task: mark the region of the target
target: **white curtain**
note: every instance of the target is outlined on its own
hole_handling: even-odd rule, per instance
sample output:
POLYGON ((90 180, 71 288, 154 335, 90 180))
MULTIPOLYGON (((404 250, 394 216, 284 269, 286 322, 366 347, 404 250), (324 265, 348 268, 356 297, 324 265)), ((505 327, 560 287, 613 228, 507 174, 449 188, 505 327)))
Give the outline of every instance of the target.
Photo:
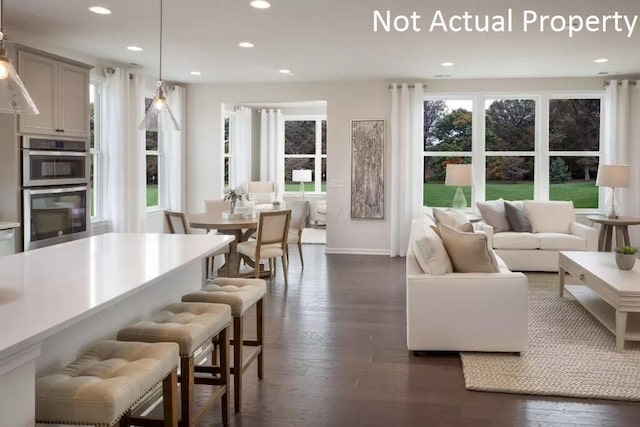
POLYGON ((180 86, 172 86, 167 93, 167 103, 179 123, 181 130, 176 130, 169 127, 161 132, 159 136, 162 142, 162 149, 165 156, 162 156, 163 166, 162 173, 160 173, 160 183, 159 187, 162 192, 161 198, 168 209, 179 211, 184 211, 185 201, 184 197, 185 195, 184 187, 185 179, 185 130, 186 125, 185 118, 185 89, 180 86))
POLYGON ((284 188, 284 165, 279 161, 281 153, 284 153, 284 122, 281 110, 277 109, 262 109, 261 114, 260 155, 260 181, 269 181, 278 183, 280 188, 284 188))
POLYGON ((422 176, 423 128, 423 107, 424 87, 421 83, 410 87, 406 83, 398 87, 395 83, 392 87, 391 136, 392 151, 391 192, 391 244, 390 253, 392 257, 399 256, 406 256, 412 219, 417 216, 422 205, 422 176))
POLYGON ((230 169, 230 186, 233 188, 240 186, 246 182, 251 181, 251 167, 252 123, 252 109, 244 107, 236 107, 230 137, 231 162, 230 169))
MULTIPOLYGON (((631 182, 629 188, 616 190, 620 214, 627 216, 640 217, 640 211, 640 87, 638 81, 619 80, 611 80, 606 90, 605 115, 605 140, 603 158, 600 163, 630 164, 631 182)), ((628 228, 632 244, 637 247, 640 243, 640 231, 636 225, 628 228)))
POLYGON ((146 228, 146 172, 145 149, 145 132, 137 129, 144 116, 144 77, 136 73, 130 73, 123 69, 116 69, 112 74, 106 73, 105 95, 107 108, 105 115, 105 163, 105 213, 110 222, 112 232, 144 232, 146 228))

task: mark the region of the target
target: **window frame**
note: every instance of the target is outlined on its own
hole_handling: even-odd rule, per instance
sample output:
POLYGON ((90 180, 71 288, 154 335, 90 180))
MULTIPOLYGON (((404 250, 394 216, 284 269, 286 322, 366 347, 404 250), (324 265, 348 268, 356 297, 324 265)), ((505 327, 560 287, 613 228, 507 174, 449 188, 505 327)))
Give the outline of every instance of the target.
POLYGON ((90 173, 89 180, 90 194, 94 215, 90 215, 90 223, 100 222, 104 220, 104 190, 103 192, 104 184, 104 148, 103 133, 105 105, 105 100, 103 92, 106 79, 91 75, 89 84, 94 87, 94 146, 90 147, 90 139, 89 142, 89 156, 88 160, 90 173), (91 188, 91 164, 93 164, 93 188, 91 188))
MULTIPOLYGON (((163 192, 161 188, 165 183, 161 177, 164 175, 164 157, 162 131, 161 133, 160 128, 157 132, 158 138, 157 150, 146 150, 146 136, 145 139, 145 163, 145 205, 147 213, 161 211, 165 209, 165 201, 163 196, 163 192), (146 172, 147 156, 156 156, 158 177, 157 178, 158 205, 146 206, 147 195, 146 172)), ((155 92, 146 91, 144 97, 144 102, 146 107, 146 100, 155 98, 155 92)), ((147 109, 145 108, 143 114, 146 114, 147 109)), ((153 108, 152 104, 149 108, 153 108)))
MULTIPOLYGON (((312 115, 283 115, 283 136, 282 151, 280 159, 281 165, 281 169, 286 175, 285 164, 287 158, 292 158, 313 159, 314 163, 313 175, 314 183, 314 191, 310 192, 305 190, 305 194, 309 194, 326 195, 326 190, 322 192, 322 160, 327 158, 327 154, 322 152, 322 121, 327 122, 327 135, 328 133, 328 123, 326 115, 318 114, 312 115), (285 142, 286 122, 288 121, 315 121, 315 154, 286 154, 285 142)), ((299 190, 291 191, 286 191, 286 178, 283 174, 282 181, 283 194, 290 195, 301 194, 299 190)))
MULTIPOLYGON (((549 201, 549 162, 551 157, 565 156, 586 157, 597 157, 601 159, 606 146, 604 119, 606 113, 605 102, 605 94, 604 90, 572 91, 532 91, 484 92, 453 92, 431 93, 424 96, 422 101, 445 101, 472 100, 472 144, 471 151, 450 152, 426 151, 422 148, 424 166, 424 157, 471 157, 472 164, 477 165, 482 164, 482 168, 474 167, 471 207, 478 201, 485 201, 486 189, 486 158, 497 156, 534 156, 534 200, 549 201), (598 152, 571 151, 551 151, 549 143, 549 125, 550 113, 549 102, 554 99, 600 99, 600 143, 598 152), (534 151, 486 151, 486 101, 493 99, 505 100, 512 99, 533 100, 535 104, 535 122, 534 151)), ((604 211, 604 189, 598 188, 598 208, 577 208, 576 212, 582 214, 595 213, 604 211)), ((424 180, 424 169, 419 179, 424 180)))

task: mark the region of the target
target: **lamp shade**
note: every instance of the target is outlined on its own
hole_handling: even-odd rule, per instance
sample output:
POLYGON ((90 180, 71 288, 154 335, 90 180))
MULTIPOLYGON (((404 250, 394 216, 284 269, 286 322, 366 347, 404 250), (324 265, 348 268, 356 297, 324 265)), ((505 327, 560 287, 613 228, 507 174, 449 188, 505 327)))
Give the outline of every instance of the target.
POLYGON ((473 184, 472 169, 472 164, 447 164, 446 168, 446 172, 445 185, 450 186, 470 186, 473 184))
POLYGON ((312 182, 312 170, 309 170, 302 169, 298 170, 293 170, 292 173, 292 181, 295 182, 312 182))
POLYGON ((596 186, 619 188, 629 187, 630 183, 630 173, 629 166, 627 165, 599 164, 596 182, 596 186))
POLYGON ((0 43, 0 113, 23 114, 30 114, 35 115, 39 114, 38 110, 35 104, 17 73, 11 62, 4 54, 4 47, 0 43))

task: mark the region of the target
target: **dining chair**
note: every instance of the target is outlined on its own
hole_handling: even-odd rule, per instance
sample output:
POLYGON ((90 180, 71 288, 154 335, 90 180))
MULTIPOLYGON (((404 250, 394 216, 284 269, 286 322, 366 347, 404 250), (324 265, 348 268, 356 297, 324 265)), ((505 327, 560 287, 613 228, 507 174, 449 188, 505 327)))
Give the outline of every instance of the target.
MULTIPOLYGON (((184 212, 165 210, 164 212, 168 227, 171 234, 192 234, 188 219, 184 212)), ((215 256, 224 255, 225 263, 225 273, 228 278, 230 275, 230 247, 228 245, 215 252, 206 259, 206 264, 207 278, 213 277, 213 271, 215 256)), ((209 234, 216 234, 213 231, 209 234)))
MULTIPOLYGON (((287 203, 290 205, 292 213, 288 237, 288 244, 293 244, 297 244, 299 252, 300 260, 302 267, 304 267, 302 248, 302 235, 306 220, 309 213, 310 205, 309 201, 295 200, 287 203)), ((288 251, 288 245, 287 246, 287 253, 288 251)))
POLYGON ((237 248, 238 253, 253 258, 256 266, 254 272, 256 278, 260 278, 260 261, 264 259, 268 259, 271 266, 275 266, 274 259, 281 256, 285 286, 287 286, 288 264, 287 248, 288 235, 291 218, 291 210, 278 210, 280 211, 261 212, 259 216, 256 235, 256 239, 238 243, 237 248))
POLYGON ((209 214, 221 214, 225 211, 230 211, 231 205, 230 200, 218 199, 211 200, 205 200, 205 212, 209 214))

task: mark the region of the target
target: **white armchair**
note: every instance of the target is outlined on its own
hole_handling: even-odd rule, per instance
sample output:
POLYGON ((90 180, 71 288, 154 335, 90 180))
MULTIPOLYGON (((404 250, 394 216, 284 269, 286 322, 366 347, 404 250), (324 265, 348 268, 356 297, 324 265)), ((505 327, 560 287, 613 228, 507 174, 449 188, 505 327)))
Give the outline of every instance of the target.
POLYGON ((253 199, 257 205, 266 204, 272 204, 272 202, 278 198, 278 184, 274 182, 264 181, 251 181, 253 182, 248 182, 243 185, 244 193, 249 195, 249 197, 253 199))
POLYGON ((316 229, 319 225, 326 225, 327 204, 327 200, 319 200, 315 202, 314 219, 316 229))

